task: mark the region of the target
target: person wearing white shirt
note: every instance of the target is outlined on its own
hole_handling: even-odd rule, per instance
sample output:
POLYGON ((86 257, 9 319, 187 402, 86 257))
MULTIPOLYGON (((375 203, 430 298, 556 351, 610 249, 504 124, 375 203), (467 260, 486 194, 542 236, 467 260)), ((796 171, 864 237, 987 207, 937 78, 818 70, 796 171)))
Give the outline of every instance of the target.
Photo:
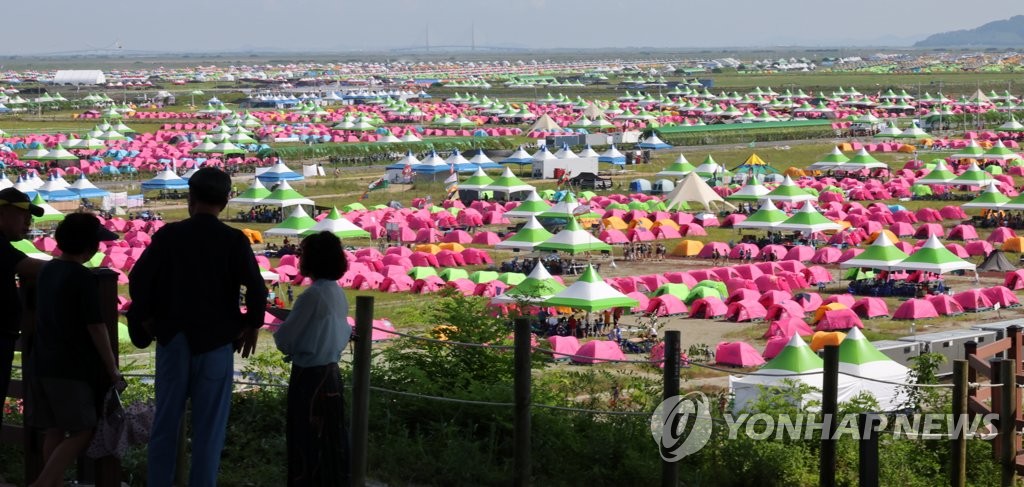
POLYGON ((348 435, 345 426, 343 388, 338 366, 341 354, 351 337, 351 326, 347 323, 348 301, 337 281, 345 272, 347 265, 340 239, 329 232, 321 232, 307 237, 300 243, 300 274, 313 280, 313 284, 297 297, 293 308, 274 335, 276 346, 292 364, 288 390, 286 438, 288 454, 288 485, 349 485, 348 435))

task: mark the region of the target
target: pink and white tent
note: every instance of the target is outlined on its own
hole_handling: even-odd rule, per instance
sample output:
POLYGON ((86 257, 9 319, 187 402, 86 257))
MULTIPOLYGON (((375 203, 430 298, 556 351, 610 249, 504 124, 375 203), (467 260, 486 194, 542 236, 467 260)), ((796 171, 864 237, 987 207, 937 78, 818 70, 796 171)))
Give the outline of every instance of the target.
POLYGON ((893 319, 898 320, 914 320, 919 319, 934 318, 940 316, 932 303, 924 299, 911 299, 902 303, 893 315, 893 319))
POLYGON ((571 359, 574 363, 587 364, 592 364, 615 360, 627 360, 618 344, 615 342, 604 340, 593 340, 583 344, 571 359))
POLYGON ((716 347, 715 356, 716 364, 740 367, 756 367, 764 364, 765 361, 761 354, 749 344, 742 342, 721 342, 716 347))

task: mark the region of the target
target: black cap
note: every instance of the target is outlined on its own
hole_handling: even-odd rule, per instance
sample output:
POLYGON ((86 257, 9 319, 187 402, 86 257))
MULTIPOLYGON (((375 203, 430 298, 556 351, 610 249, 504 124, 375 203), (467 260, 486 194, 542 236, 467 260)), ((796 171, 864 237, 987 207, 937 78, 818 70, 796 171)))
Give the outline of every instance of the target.
POLYGON ((0 206, 7 205, 12 205, 30 212, 33 216, 40 217, 45 213, 42 207, 32 204, 30 198, 24 193, 19 190, 12 187, 0 190, 0 206))

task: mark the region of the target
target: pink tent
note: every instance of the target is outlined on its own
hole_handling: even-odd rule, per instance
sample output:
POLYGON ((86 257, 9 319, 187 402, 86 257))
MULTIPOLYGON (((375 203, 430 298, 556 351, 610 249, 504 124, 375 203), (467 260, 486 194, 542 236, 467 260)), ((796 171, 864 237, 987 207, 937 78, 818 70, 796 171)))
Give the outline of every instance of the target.
POLYGON ((744 256, 746 252, 750 252, 751 258, 757 258, 760 254, 760 249, 756 245, 747 243, 741 243, 732 248, 728 255, 729 259, 740 259, 742 251, 744 256))
POLYGON ((848 308, 852 307, 855 302, 855 298, 849 294, 836 294, 831 296, 830 296, 824 300, 824 304, 837 303, 844 305, 848 308))
POLYGON ((815 327, 815 331, 825 331, 846 330, 854 327, 863 328, 863 325, 860 319, 852 309, 839 309, 825 312, 822 318, 815 327))
POLYGON ((761 276, 754 280, 754 282, 760 292, 766 292, 774 289, 787 291, 791 291, 791 286, 785 279, 781 279, 773 275, 766 275, 761 276))
POLYGON ((421 279, 417 279, 414 283, 411 291, 419 294, 423 294, 435 292, 444 287, 445 281, 437 276, 427 276, 421 279))
POLYGON ((415 253, 407 247, 403 246, 393 246, 387 248, 384 255, 396 255, 405 257, 409 257, 415 253))
POLYGON ((991 309, 994 303, 979 289, 972 289, 955 294, 952 298, 966 311, 973 311, 978 312, 991 309))
POLYGON ((790 318, 802 319, 806 314, 802 306, 794 301, 788 300, 775 303, 768 307, 765 319, 768 320, 780 320, 790 318))
POLYGON ((834 281, 834 278, 828 270, 820 266, 812 266, 801 271, 801 274, 809 284, 814 285, 820 282, 828 283, 834 281))
POLYGON ((767 308, 776 303, 786 301, 792 300, 792 295, 789 291, 775 290, 768 290, 755 299, 757 301, 767 308))
POLYGON ((774 258, 769 260, 776 260, 776 261, 785 259, 789 251, 785 246, 777 244, 770 244, 761 248, 761 253, 762 259, 765 255, 774 256, 774 258))
POLYGON ((978 238, 976 230, 973 226, 967 225, 957 225, 950 230, 948 237, 949 240, 974 240, 978 238))
POLYGON ((609 228, 602 231, 599 235, 600 240, 608 244, 624 244, 629 242, 629 240, 623 232, 616 229, 609 228))
POLYGON ((915 238, 926 239, 931 236, 943 237, 945 234, 944 229, 941 224, 935 223, 924 223, 918 227, 914 234, 915 238))
POLYGON ((556 336, 547 337, 550 348, 553 360, 569 360, 570 356, 575 355, 580 348, 580 344, 578 340, 575 336, 556 336))
POLYGON ((768 338, 766 345, 762 354, 762 356, 765 360, 769 360, 777 356, 788 343, 789 339, 788 337, 778 336, 773 336, 768 338))
POLYGON ((441 240, 442 242, 451 243, 467 244, 473 241, 473 237, 469 233, 463 230, 455 230, 445 234, 441 240))
POLYGON ((739 288, 731 291, 728 297, 725 301, 726 305, 731 303, 745 300, 750 300, 757 301, 762 294, 755 290, 746 288, 739 288))
POLYGON ((998 304, 1004 308, 1013 306, 1017 306, 1020 304, 1018 299, 1014 293, 1004 286, 996 286, 989 288, 985 288, 981 290, 990 300, 994 304, 998 304))
POLYGON ((645 311, 656 316, 667 316, 687 313, 687 307, 676 296, 668 294, 650 299, 645 311))
POLYGON ((726 286, 728 291, 731 293, 738 290, 744 289, 748 289, 757 292, 757 287, 751 280, 744 278, 732 278, 725 281, 726 286))
POLYGON ((939 315, 933 304, 924 299, 911 299, 902 303, 893 315, 893 320, 912 320, 938 317, 939 315))
MULTIPOLYGON (((802 245, 798 245, 791 248, 783 260, 788 260, 804 262, 809 261, 815 256, 815 250, 811 247, 802 245)), ((838 251, 839 250, 832 247, 828 247, 834 250, 838 251)))
POLYGON ((721 299, 713 297, 708 297, 695 300, 690 306, 689 312, 689 317, 694 318, 715 319, 726 315, 728 308, 721 299))
POLYGON ((376 272, 367 272, 355 276, 352 281, 352 288, 360 290, 377 290, 384 279, 384 276, 376 272))
POLYGON ((850 308, 859 316, 863 318, 868 319, 885 316, 889 315, 887 304, 883 299, 872 297, 865 297, 856 301, 850 308))
POLYGON ((465 266, 466 262, 462 254, 449 250, 443 250, 436 254, 435 256, 439 265, 442 267, 452 267, 465 266))
POLYGON ((926 297, 927 301, 933 305, 938 314, 945 316, 956 316, 964 313, 963 307, 951 296, 944 294, 940 294, 936 295, 931 295, 926 297))
POLYGON ((473 294, 475 296, 494 297, 502 293, 507 289, 508 285, 503 282, 496 280, 477 284, 474 289, 473 294))
POLYGON ((728 255, 731 249, 725 242, 709 242, 704 245, 698 255, 699 258, 712 258, 715 250, 718 250, 719 255, 728 255))
POLYGON ((605 340, 592 340, 582 345, 571 359, 574 363, 587 364, 592 364, 599 363, 611 360, 626 360, 625 356, 617 343, 605 340))
POLYGON ((755 367, 763 365, 765 361, 759 352, 750 345, 744 342, 722 342, 717 345, 715 353, 716 365, 726 365, 740 367, 755 367))
POLYGON ((986 239, 989 243, 996 244, 1001 244, 1006 240, 1017 236, 1013 230, 1009 228, 1005 227, 999 227, 994 229, 990 235, 986 239))
POLYGON ((823 300, 818 293, 799 293, 794 296, 794 300, 803 307, 805 312, 814 312, 823 304, 823 300))
POLYGON ((1011 290, 1017 290, 1024 289, 1024 269, 1019 269, 1017 270, 1006 273, 1003 286, 1011 290))
POLYGON ((378 291, 392 293, 403 292, 411 290, 414 282, 410 276, 406 275, 397 275, 395 276, 391 276, 384 278, 378 288, 378 291))
POLYGON ((727 320, 737 322, 744 322, 764 319, 768 312, 763 305, 756 301, 739 301, 729 304, 725 316, 727 320))
POLYGON ((834 264, 840 261, 842 254, 840 250, 831 246, 823 247, 817 250, 809 261, 815 264, 834 264))
POLYGON ((472 237, 472 243, 490 246, 493 246, 502 241, 495 232, 487 231, 476 233, 476 235, 472 237))
POLYGON ((635 291, 627 293, 626 292, 626 296, 631 298, 637 301, 638 305, 631 309, 633 312, 640 313, 646 312, 650 302, 650 298, 648 298, 645 294, 635 291))
POLYGON ((431 267, 441 267, 436 256, 427 252, 416 251, 409 256, 409 260, 412 266, 431 267))
POLYGON ((983 240, 975 240, 970 242, 966 243, 965 248, 969 256, 986 256, 994 250, 993 245, 987 241, 983 240))
POLYGON ((454 289, 465 296, 471 296, 475 290, 476 284, 465 278, 457 278, 445 283, 445 287, 454 289))
POLYGON ((814 333, 811 329, 802 319, 790 317, 783 319, 772 321, 763 337, 768 338, 774 336, 780 336, 789 338, 798 333, 802 336, 809 336, 814 333))

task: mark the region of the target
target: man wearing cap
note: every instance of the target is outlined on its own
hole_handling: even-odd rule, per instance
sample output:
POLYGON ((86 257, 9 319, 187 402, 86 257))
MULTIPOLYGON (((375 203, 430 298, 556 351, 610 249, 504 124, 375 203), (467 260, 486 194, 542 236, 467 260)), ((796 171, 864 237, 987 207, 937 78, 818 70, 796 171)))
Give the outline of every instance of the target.
POLYGON ((255 347, 257 333, 263 323, 267 291, 248 240, 241 232, 220 222, 217 217, 227 204, 232 181, 227 174, 217 168, 201 168, 189 180, 188 219, 166 225, 158 231, 130 273, 130 292, 132 303, 128 318, 133 343, 142 348, 149 344, 148 333, 157 340, 155 389, 156 407, 148 452, 148 486, 169 486, 173 483, 178 445, 178 431, 187 399, 191 399, 192 412, 191 471, 187 481, 189 486, 215 486, 231 400, 233 372, 233 350, 240 350, 245 358, 255 347), (247 313, 240 312, 238 298, 244 285, 247 313), (179 296, 190 295, 189 305, 183 307, 179 296))
POLYGON ((15 346, 21 330, 22 307, 15 275, 23 282, 35 279, 44 261, 29 258, 22 252, 12 246, 11 242, 23 239, 29 231, 32 216, 42 216, 44 209, 31 203, 27 195, 14 188, 8 188, 0 191, 0 311, 0 350, 0 402, 6 396, 10 379, 15 346))

